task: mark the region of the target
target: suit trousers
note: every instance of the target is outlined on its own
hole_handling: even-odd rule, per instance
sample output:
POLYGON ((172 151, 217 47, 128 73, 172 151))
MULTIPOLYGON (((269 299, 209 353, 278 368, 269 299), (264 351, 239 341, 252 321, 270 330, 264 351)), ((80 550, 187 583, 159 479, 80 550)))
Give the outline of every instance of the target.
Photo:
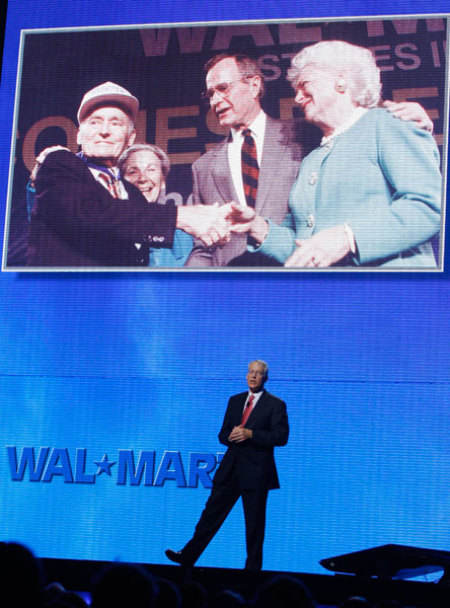
POLYGON ((266 509, 268 490, 244 490, 240 486, 235 468, 230 475, 221 483, 214 484, 210 495, 195 529, 193 537, 182 550, 183 558, 186 563, 194 564, 218 531, 238 499, 242 496, 245 523, 247 556, 245 568, 251 570, 261 570, 262 564, 265 527, 266 509))

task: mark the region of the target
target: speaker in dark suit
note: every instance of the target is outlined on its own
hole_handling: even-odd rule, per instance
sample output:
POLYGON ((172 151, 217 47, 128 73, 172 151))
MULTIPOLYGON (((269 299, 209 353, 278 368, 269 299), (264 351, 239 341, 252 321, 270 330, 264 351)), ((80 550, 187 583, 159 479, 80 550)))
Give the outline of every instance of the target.
POLYGON ((214 476, 212 490, 196 528, 192 538, 181 551, 166 550, 166 554, 169 559, 183 565, 193 565, 222 525, 238 498, 242 498, 245 522, 247 558, 245 568, 251 570, 261 570, 262 564, 266 509, 268 491, 280 487, 274 456, 274 447, 286 445, 289 434, 288 420, 285 402, 263 389, 268 376, 268 367, 264 361, 256 360, 249 364, 247 376, 248 391, 230 397, 219 436, 220 442, 227 446, 227 450, 214 476))

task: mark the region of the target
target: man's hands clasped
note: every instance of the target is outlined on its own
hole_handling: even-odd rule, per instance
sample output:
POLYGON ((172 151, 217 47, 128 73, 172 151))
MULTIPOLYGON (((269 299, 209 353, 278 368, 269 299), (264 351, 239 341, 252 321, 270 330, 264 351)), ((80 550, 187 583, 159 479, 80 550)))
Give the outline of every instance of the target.
POLYGON ((235 426, 227 439, 231 442, 239 443, 248 439, 251 439, 253 434, 253 430, 240 426, 235 426))

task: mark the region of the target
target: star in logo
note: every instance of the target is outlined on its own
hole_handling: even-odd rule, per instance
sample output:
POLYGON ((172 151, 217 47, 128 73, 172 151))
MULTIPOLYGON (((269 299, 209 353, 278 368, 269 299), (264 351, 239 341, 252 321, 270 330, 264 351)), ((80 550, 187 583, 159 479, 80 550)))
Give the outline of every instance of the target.
POLYGON ((111 467, 117 463, 109 461, 108 462, 108 457, 106 453, 103 456, 101 461, 94 461, 94 462, 98 467, 98 469, 96 475, 98 476, 102 474, 104 472, 109 476, 111 476, 111 467))

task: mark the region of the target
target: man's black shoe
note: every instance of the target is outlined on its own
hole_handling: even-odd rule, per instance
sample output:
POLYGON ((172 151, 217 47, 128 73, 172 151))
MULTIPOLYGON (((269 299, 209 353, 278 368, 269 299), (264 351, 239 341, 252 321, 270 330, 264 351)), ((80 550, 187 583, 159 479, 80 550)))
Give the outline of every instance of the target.
POLYGON ((168 548, 165 552, 166 557, 173 562, 177 563, 181 565, 186 564, 185 560, 183 560, 183 556, 181 551, 176 551, 169 549, 168 548))

